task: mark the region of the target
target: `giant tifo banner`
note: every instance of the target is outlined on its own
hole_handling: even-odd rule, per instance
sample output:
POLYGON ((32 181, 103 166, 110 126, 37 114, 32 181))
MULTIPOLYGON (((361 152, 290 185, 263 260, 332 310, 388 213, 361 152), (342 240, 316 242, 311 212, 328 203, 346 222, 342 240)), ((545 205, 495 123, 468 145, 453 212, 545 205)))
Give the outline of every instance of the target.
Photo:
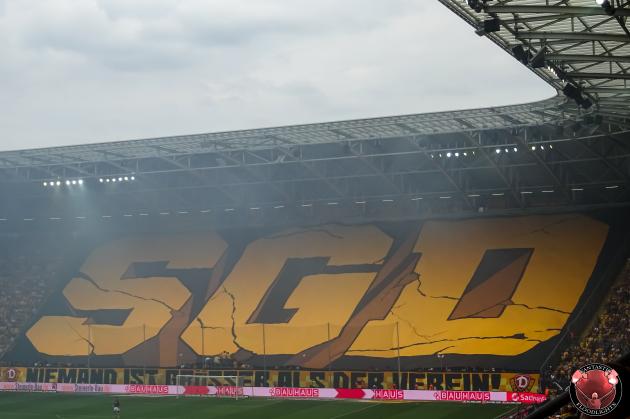
POLYGON ((434 401, 463 402, 536 404, 545 402, 546 398, 543 394, 527 393, 474 391, 434 391, 402 390, 325 389, 313 388, 262 387, 188 386, 144 385, 132 384, 128 385, 112 384, 114 385, 83 384, 27 383, 5 382, 0 382, 0 391, 74 393, 143 395, 162 396, 173 396, 177 395, 188 396, 248 397, 259 397, 285 399, 349 399, 391 401, 403 400, 416 401, 434 401))
POLYGON ((609 225, 585 214, 556 215, 354 225, 327 225, 271 231, 212 231, 129 236, 107 239, 88 251, 84 260, 59 293, 46 304, 5 360, 86 363, 89 357, 92 366, 171 366, 191 364, 227 351, 236 362, 256 366, 292 366, 311 369, 396 369, 400 357, 403 369, 455 366, 494 366, 509 369, 537 370, 579 303, 589 283, 609 235, 609 225))
POLYGON ((231 371, 147 368, 33 368, 9 367, 0 369, 0 381, 25 383, 105 384, 171 385, 180 384, 200 384, 191 378, 188 383, 177 383, 177 375, 205 377, 212 376, 227 378, 216 378, 214 384, 228 384, 259 387, 320 388, 357 389, 391 389, 400 384, 400 389, 420 390, 479 391, 530 392, 539 392, 539 374, 506 373, 434 372, 402 372, 399 377, 398 372, 325 371, 267 371, 259 370, 231 371))

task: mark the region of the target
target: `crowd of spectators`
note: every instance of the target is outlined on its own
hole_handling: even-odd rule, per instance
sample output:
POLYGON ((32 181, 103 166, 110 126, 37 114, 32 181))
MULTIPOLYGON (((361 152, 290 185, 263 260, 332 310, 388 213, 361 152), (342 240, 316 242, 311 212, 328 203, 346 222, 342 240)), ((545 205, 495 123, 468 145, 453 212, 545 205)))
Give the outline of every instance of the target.
POLYGON ((54 290, 54 285, 61 267, 60 246, 47 246, 40 242, 33 243, 23 238, 9 237, 1 237, 0 242, 0 357, 9 349, 23 328, 40 307, 42 303, 54 290))
POLYGON ((569 384, 570 375, 579 367, 591 363, 609 363, 617 359, 624 354, 630 351, 630 259, 624 267, 619 279, 613 287, 606 301, 591 330, 581 338, 574 336, 579 341, 572 344, 562 353, 559 365, 554 369, 547 371, 547 385, 552 386, 552 390, 558 390, 566 388, 569 384))
POLYGON ((250 369, 253 367, 250 365, 245 363, 239 362, 230 354, 226 351, 224 351, 217 355, 210 357, 206 357, 201 365, 196 366, 206 369, 250 369))

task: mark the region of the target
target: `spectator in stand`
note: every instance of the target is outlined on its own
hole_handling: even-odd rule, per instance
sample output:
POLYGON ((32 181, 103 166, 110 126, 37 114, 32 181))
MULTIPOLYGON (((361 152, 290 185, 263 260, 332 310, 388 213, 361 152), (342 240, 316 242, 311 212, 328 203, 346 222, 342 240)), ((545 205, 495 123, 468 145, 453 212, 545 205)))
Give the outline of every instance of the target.
POLYGON ((619 280, 611 291, 608 299, 604 305, 604 308, 598 316, 591 331, 585 335, 581 342, 574 344, 562 353, 560 363, 555 370, 549 370, 545 373, 548 386, 555 383, 555 387, 566 388, 569 384, 571 374, 578 368, 586 364, 598 362, 609 363, 630 351, 630 259, 621 274, 619 280))
POLYGON ((55 290, 54 281, 58 279, 62 259, 59 250, 54 250, 54 246, 42 245, 41 241, 36 243, 38 248, 34 248, 32 242, 20 238, 4 237, 0 239, 0 357, 12 346, 16 338, 39 308, 45 299, 55 290))

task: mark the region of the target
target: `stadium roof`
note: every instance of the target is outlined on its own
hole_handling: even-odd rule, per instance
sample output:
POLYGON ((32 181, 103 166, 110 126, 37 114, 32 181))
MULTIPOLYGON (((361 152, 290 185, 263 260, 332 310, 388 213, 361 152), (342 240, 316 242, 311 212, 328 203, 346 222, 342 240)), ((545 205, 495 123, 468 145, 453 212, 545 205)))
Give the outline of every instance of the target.
MULTIPOLYGON (((439 0, 474 27, 479 35, 486 36, 528 66, 533 71, 559 91, 563 90, 568 83, 579 88, 582 94, 594 103, 599 113, 608 119, 628 125, 630 110, 630 33, 626 22, 630 14, 630 2, 623 0, 604 0, 601 5, 594 0, 564 0, 551 2, 547 0, 503 0, 499 1, 477 0, 466 1, 456 0, 439 0)), ((501 69, 488 68, 488 75, 501 69)))
MULTIPOLYGON (((88 173, 82 168, 88 164, 150 158, 169 158, 216 152, 243 150, 253 151, 278 147, 288 147, 367 140, 425 136, 470 131, 478 131, 556 123, 566 118, 561 99, 557 97, 529 104, 435 113, 407 115, 259 129, 168 137, 128 141, 18 151, 0 152, 0 169, 41 168, 51 170, 60 166, 81 175, 100 175, 97 170, 88 173)), ((43 178, 30 178, 37 181, 43 178)))
MULTIPOLYGON (((25 221, 123 217, 182 214, 214 214, 220 225, 279 222, 323 222, 329 220, 358 220, 472 214, 481 210, 493 214, 617 206, 630 204, 630 99, 627 71, 630 67, 630 39, 624 26, 629 4, 615 2, 613 13, 591 1, 564 1, 549 6, 546 1, 440 1, 560 91, 558 96, 542 101, 518 105, 291 126, 0 153, 0 195, 13 198, 0 200, 0 221, 25 221), (82 188, 64 187, 69 180, 83 180, 82 188), (137 183, 106 182, 133 176, 137 183)), ((470 82, 502 69, 489 68, 487 74, 471 75, 470 82)))

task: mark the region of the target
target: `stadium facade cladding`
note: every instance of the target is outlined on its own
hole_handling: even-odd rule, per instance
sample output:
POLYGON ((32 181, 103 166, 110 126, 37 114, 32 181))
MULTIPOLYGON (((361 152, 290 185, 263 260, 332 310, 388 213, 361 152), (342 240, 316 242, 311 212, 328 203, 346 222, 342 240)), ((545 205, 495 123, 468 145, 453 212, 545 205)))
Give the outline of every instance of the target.
POLYGON ((442 3, 560 92, 556 97, 529 104, 237 131, 0 153, 0 194, 10 198, 0 200, 0 228, 65 220, 108 219, 116 217, 180 215, 203 217, 222 226, 279 223, 318 223, 343 220, 362 221, 561 211, 623 206, 630 204, 630 106, 627 71, 630 63, 630 35, 624 23, 630 11, 627 4, 608 11, 589 0, 571 0, 560 6, 548 6, 546 1, 474 2, 440 0, 442 3), (82 179, 80 187, 66 187, 63 182, 82 179), (135 182, 104 182, 134 176, 135 182))

